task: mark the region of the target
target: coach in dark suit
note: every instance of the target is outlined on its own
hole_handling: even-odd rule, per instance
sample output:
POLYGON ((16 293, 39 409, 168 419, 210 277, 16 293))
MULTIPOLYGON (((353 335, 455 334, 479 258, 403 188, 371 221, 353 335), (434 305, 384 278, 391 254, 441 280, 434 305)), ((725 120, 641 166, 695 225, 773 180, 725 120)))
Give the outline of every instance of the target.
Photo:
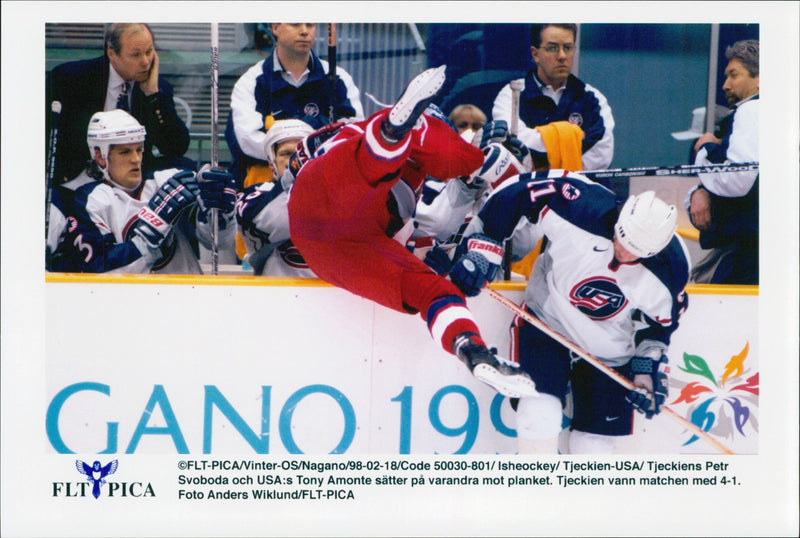
POLYGON ((189 145, 189 131, 175 111, 172 86, 159 74, 159 63, 152 32, 146 24, 115 23, 108 27, 105 38, 105 55, 99 58, 64 63, 52 69, 48 83, 47 124, 49 134, 52 117, 50 106, 54 99, 63 105, 58 125, 55 177, 58 183, 72 179, 83 170, 91 156, 85 139, 89 120, 95 112, 122 108, 130 112, 146 129, 143 168, 145 174, 155 169, 177 166, 194 168, 195 163, 183 157, 189 145), (162 155, 157 158, 153 154, 154 145, 162 155))

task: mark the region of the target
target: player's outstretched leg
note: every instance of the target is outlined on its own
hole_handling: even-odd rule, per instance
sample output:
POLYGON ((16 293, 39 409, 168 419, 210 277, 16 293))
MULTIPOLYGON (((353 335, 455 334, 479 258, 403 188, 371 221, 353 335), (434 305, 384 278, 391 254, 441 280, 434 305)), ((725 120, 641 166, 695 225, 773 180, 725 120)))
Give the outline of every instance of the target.
POLYGON ((386 142, 393 144, 399 143, 412 129, 421 115, 439 91, 444 83, 446 65, 427 69, 412 79, 381 125, 381 134, 386 142))
POLYGON ((476 378, 492 387, 500 393, 508 397, 515 398, 538 395, 534 381, 523 371, 498 357, 479 341, 479 337, 473 333, 462 333, 453 340, 453 351, 467 366, 476 378))

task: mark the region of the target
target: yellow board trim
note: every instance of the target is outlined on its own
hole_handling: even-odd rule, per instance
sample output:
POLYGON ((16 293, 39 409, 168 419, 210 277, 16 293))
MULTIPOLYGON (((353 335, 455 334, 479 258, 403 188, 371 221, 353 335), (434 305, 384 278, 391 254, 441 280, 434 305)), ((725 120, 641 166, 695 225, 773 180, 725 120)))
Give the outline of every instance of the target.
MULTIPOLYGON (((165 275, 143 274, 112 274, 66 273, 45 273, 45 283, 116 284, 182 285, 203 286, 213 285, 220 286, 281 286, 304 287, 332 287, 327 282, 312 278, 293 278, 240 275, 165 275)), ((733 285, 690 284, 685 288, 688 294, 739 295, 759 295, 759 286, 733 285)), ((526 281, 500 281, 492 284, 491 288, 502 291, 523 291, 526 285, 526 281)))
POLYGON ((306 287, 331 287, 331 285, 321 280, 313 278, 291 278, 244 275, 171 275, 145 274, 116 274, 60 273, 46 273, 45 278, 46 283, 68 283, 131 284, 170 285, 180 285, 205 286, 209 285, 226 286, 283 286, 306 287))
POLYGON ((687 293, 697 295, 701 294, 724 295, 759 295, 759 285, 732 285, 710 284, 688 284, 686 288, 687 293))
MULTIPOLYGON (((731 285, 709 284, 688 284, 685 289, 688 294, 693 295, 707 294, 716 295, 740 295, 757 296, 759 293, 759 286, 755 285, 731 285)), ((499 291, 523 291, 526 285, 526 281, 501 281, 490 284, 492 288, 499 291)))

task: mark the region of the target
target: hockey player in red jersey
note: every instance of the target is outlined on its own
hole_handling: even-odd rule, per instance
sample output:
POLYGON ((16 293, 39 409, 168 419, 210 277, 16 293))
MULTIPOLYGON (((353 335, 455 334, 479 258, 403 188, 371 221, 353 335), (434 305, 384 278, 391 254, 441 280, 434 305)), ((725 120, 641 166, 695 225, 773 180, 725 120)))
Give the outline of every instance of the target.
POLYGON ((426 70, 411 81, 398 101, 391 109, 379 111, 366 120, 346 125, 305 164, 297 176, 289 201, 290 236, 310 267, 320 278, 360 296, 397 311, 414 314, 418 312, 427 323, 432 336, 445 350, 458 356, 476 377, 507 396, 537 394, 529 376, 488 350, 461 291, 445 278, 437 274, 404 246, 413 231, 413 215, 419 192, 427 175, 443 179, 469 175, 483 165, 483 152, 463 140, 446 122, 423 113, 445 81, 445 66, 426 70))

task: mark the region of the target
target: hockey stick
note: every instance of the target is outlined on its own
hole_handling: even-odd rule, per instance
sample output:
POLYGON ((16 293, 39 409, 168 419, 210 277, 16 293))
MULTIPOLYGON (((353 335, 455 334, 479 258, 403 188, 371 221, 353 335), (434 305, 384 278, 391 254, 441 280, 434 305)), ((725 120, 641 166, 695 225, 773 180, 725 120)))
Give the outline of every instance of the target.
MULTIPOLYGON (((512 136, 517 137, 519 130, 519 104, 520 94, 523 87, 522 81, 515 79, 509 83, 512 94, 511 112, 511 116, 509 132, 512 136)), ((504 280, 511 280, 511 269, 512 241, 510 238, 505 242, 504 249, 505 255, 504 264, 504 280)))
POLYGON ((62 108, 61 101, 54 100, 51 104, 51 108, 53 116, 49 137, 47 168, 46 185, 45 214, 45 269, 49 272, 51 265, 51 257, 52 253, 48 242, 51 207, 55 178, 55 172, 59 119, 62 108))
MULTIPOLYGON (((219 137, 218 128, 218 115, 219 101, 218 92, 219 82, 218 78, 219 72, 219 30, 218 23, 211 23, 211 135, 211 168, 214 169, 218 166, 219 137)), ((219 231, 218 212, 217 208, 211 208, 211 215, 212 237, 211 260, 212 275, 217 275, 219 262, 218 242, 219 231)))
POLYGON ((511 119, 509 129, 511 134, 516 137, 518 135, 519 127, 519 99, 523 84, 520 80, 516 79, 511 81, 509 84, 511 89, 512 94, 511 115, 511 119))
POLYGON ((648 167, 642 167, 622 168, 603 170, 577 171, 576 173, 583 175, 591 179, 597 179, 623 177, 656 176, 695 175, 701 173, 720 173, 750 171, 758 171, 759 167, 759 162, 750 162, 746 163, 733 163, 705 165, 656 166, 648 167))
POLYGON ((328 75, 329 81, 330 102, 328 115, 330 124, 334 123, 335 117, 335 113, 334 109, 336 101, 337 75, 337 46, 336 23, 328 23, 327 27, 328 31, 328 55, 329 71, 328 75))
MULTIPOLYGON (((585 360, 628 390, 633 390, 637 389, 633 382, 597 358, 587 352, 567 338, 549 327, 543 322, 494 289, 486 288, 490 296, 517 315, 543 332, 574 353, 585 360)), ((660 409, 684 427, 723 453, 733 455, 733 451, 715 439, 705 431, 664 405, 660 409)))
POLYGON ((45 210, 46 210, 45 233, 45 240, 49 232, 50 208, 55 178, 55 171, 58 130, 58 126, 62 105, 60 101, 54 100, 51 104, 51 108, 53 116, 49 137, 49 148, 47 166, 46 201, 45 210))

